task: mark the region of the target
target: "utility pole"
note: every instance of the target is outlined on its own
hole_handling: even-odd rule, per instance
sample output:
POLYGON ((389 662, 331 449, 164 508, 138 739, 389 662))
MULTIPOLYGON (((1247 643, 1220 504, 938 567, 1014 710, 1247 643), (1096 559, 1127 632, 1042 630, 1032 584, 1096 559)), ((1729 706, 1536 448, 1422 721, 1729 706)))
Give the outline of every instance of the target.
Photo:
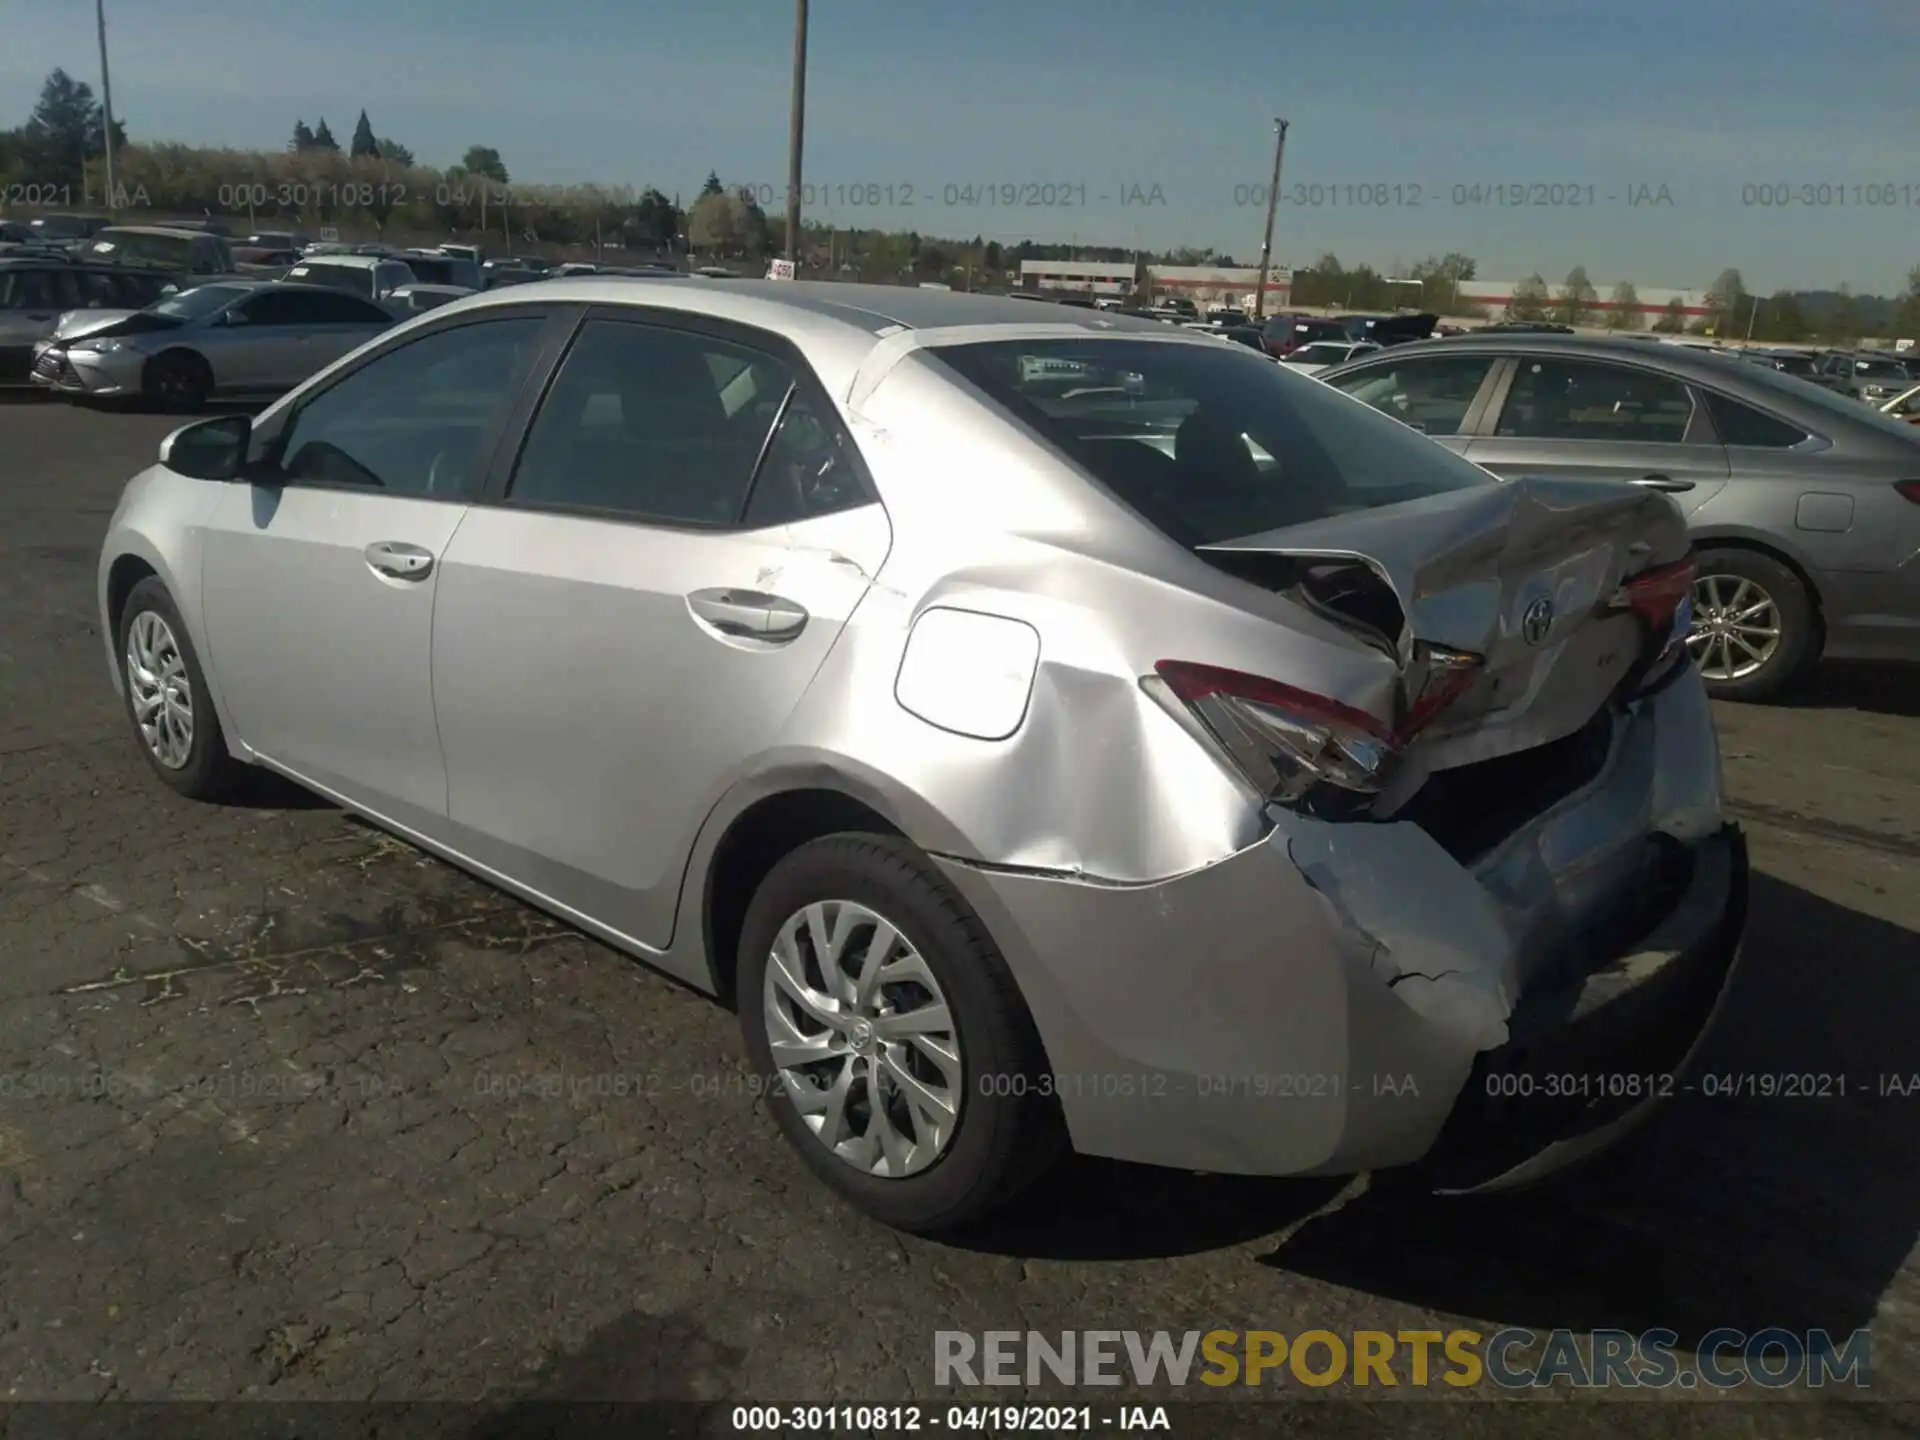
POLYGON ((1273 231, 1277 207, 1284 149, 1289 122, 1277 118, 1274 122, 1276 142, 1256 294, 1254 318, 1257 322, 1264 318, 1265 295, 1270 267, 1273 231))
POLYGON ((789 171, 789 191, 787 215, 786 259, 798 266, 801 245, 802 181, 806 62, 808 22, 808 0, 796 0, 796 26, 793 53, 793 70, 791 90, 789 171))
POLYGON ((96 11, 102 82, 103 140, 108 214, 115 214, 117 197, 113 135, 113 123, 104 0, 96 0, 96 11))

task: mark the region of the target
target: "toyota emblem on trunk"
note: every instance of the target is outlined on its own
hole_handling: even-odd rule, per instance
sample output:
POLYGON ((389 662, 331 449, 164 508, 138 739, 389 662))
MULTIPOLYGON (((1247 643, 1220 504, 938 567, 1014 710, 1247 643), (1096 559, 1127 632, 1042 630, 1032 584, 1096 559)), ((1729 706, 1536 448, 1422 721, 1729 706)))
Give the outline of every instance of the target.
POLYGON ((1539 646, 1545 641, 1551 629, 1555 612, 1553 602, 1545 596, 1534 601, 1525 611, 1522 620, 1522 637, 1529 646, 1539 646))

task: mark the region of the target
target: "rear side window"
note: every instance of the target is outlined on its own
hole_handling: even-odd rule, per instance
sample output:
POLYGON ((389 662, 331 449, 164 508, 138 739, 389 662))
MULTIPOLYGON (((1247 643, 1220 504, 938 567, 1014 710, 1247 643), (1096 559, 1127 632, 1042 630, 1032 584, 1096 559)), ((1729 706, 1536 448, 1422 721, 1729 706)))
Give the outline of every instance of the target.
POLYGON ((1519 360, 1495 433, 1508 438, 1676 443, 1683 442, 1693 414, 1693 402, 1687 387, 1675 379, 1626 366, 1577 361, 1523 358, 1519 360))
POLYGON ((1003 406, 1036 435, 1073 459, 1103 486, 1180 544, 1199 547, 1327 517, 1499 482, 1409 429, 1234 346, 1116 339, 1000 342, 935 347, 928 353, 1003 406))
POLYGON ((1804 430, 1749 406, 1712 392, 1704 392, 1707 408, 1722 443, 1730 447, 1781 449, 1790 448, 1810 438, 1804 430))

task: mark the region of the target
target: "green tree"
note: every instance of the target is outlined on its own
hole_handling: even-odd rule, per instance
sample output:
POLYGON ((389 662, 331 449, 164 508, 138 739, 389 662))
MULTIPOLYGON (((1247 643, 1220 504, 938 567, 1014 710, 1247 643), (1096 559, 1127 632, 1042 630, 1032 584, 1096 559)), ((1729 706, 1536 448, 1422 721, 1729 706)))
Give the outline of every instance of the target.
POLYGON ((1555 318, 1562 324, 1573 326, 1591 325, 1596 313, 1597 293, 1583 266, 1576 266, 1567 276, 1554 304, 1555 318))
POLYGON ((1543 277, 1536 273, 1517 283, 1510 297, 1506 309, 1506 319, 1518 321, 1540 321, 1546 319, 1549 291, 1543 277))
POLYGON ((1895 302, 1886 327, 1889 337, 1920 339, 1920 265, 1908 271, 1906 290, 1895 302))
POLYGON ((987 270, 998 272, 1006 268, 1002 244, 997 241, 987 241, 983 247, 981 253, 981 264, 987 270))
MULTIPOLYGON (((34 110, 16 138, 19 162, 37 184, 85 188, 87 160, 104 153, 104 114, 90 87, 57 68, 46 77, 34 110)), ((124 128, 116 122, 114 129, 115 148, 126 145, 124 128)))
POLYGON ((315 147, 315 133, 302 118, 296 120, 291 140, 288 149, 294 153, 302 153, 310 151, 315 147))
POLYGON ((340 147, 324 117, 321 117, 313 133, 313 149, 338 152, 340 147))
POLYGON ((1443 314, 1457 314, 1461 308, 1460 285, 1475 278, 1478 266, 1472 257, 1462 252, 1450 252, 1444 256, 1427 258, 1412 268, 1411 277, 1422 282, 1422 304, 1425 309, 1443 314))
POLYGON ((659 251, 671 251, 683 230, 685 218, 665 195, 655 188, 649 187, 640 196, 634 208, 632 226, 635 237, 640 243, 659 251))
POLYGON ((379 157, 393 165, 408 169, 415 168, 417 162, 413 152, 402 143, 391 139, 380 139, 377 143, 379 157))
POLYGON ((700 193, 702 197, 725 194, 725 189, 716 172, 710 171, 700 193))
POLYGON ((1611 296, 1611 307, 1607 317, 1607 329, 1619 331, 1629 331, 1641 329, 1643 321, 1637 289, 1630 282, 1622 281, 1614 289, 1611 296))
POLYGON ((366 110, 361 110, 349 146, 348 155, 354 159, 377 158, 379 154, 379 146, 366 110))
POLYGON ((703 192, 689 213, 687 232, 690 248, 712 256, 733 255, 741 248, 740 215, 736 198, 723 192, 713 193, 703 192))
POLYGON ((1708 291, 1707 311, 1702 328, 1703 332, 1722 338, 1739 338, 1750 310, 1750 302, 1740 271, 1735 268, 1726 268, 1718 275, 1708 291))
POLYGON ((1686 308, 1682 299, 1676 296, 1668 302, 1661 316, 1652 327, 1656 333, 1671 334, 1680 334, 1685 330, 1687 319, 1686 308))
POLYGON ((509 174, 497 148, 475 145, 468 148, 461 161, 461 167, 468 173, 482 177, 501 185, 509 184, 509 174))
POLYGON ((1812 331, 1795 295, 1788 291, 1777 291, 1760 305, 1755 331, 1756 338, 1778 343, 1799 343, 1809 338, 1812 331))

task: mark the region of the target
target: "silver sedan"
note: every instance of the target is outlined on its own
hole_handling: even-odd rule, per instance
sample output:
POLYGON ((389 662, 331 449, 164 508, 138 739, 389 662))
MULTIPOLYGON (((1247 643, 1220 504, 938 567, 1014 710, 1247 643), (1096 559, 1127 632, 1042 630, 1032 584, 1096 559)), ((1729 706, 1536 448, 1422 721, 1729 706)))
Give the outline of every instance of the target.
POLYGON ((1691 569, 1684 519, 1667 495, 1600 481, 1500 482, 1363 404, 1234 345, 1152 323, 944 292, 825 284, 580 278, 461 299, 379 338, 265 411, 183 427, 125 491, 100 554, 98 598, 110 672, 152 772, 183 795, 221 797, 257 766, 278 772, 738 1008, 756 1092, 814 1175, 870 1214, 916 1231, 948 1228, 1010 1199, 1063 1149, 1193 1170, 1284 1176, 1402 1167, 1446 1191, 1516 1183, 1598 1150, 1672 1090, 1732 975, 1745 917, 1746 849, 1723 813, 1714 726, 1685 642, 1691 569))
POLYGON ((34 383, 63 394, 99 400, 143 398, 173 409, 193 410, 215 397, 236 398, 283 393, 396 322, 396 315, 385 308, 326 287, 237 279, 194 287, 111 323, 35 348, 34 383))

